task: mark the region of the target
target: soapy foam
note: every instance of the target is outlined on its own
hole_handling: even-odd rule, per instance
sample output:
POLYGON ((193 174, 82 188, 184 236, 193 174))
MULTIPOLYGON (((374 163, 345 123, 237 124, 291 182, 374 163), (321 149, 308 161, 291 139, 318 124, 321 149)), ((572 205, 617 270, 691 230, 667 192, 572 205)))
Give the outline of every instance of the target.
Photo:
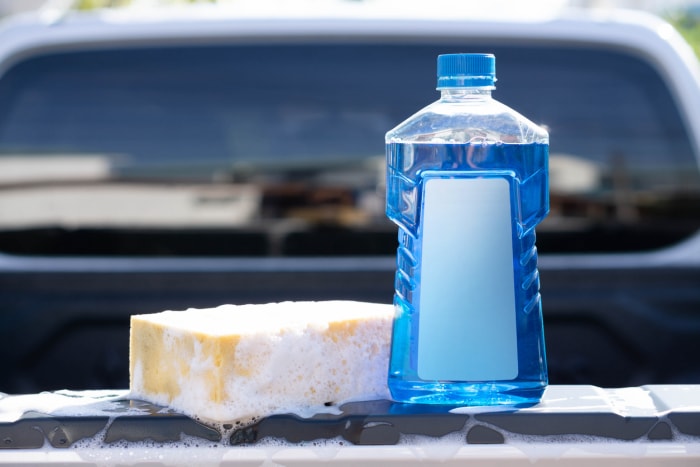
MULTIPOLYGON (((380 447, 362 446, 359 459, 367 459, 370 451, 379 456, 390 453, 407 461, 447 461, 451 459, 473 457, 475 453, 484 453, 488 456, 520 457, 535 462, 541 459, 589 458, 600 457, 612 458, 623 456, 627 459, 655 457, 663 458, 683 456, 697 458, 700 454, 700 444, 697 437, 680 433, 663 415, 659 422, 667 422, 671 428, 674 439, 650 441, 644 436, 631 441, 584 435, 560 435, 536 436, 511 433, 470 416, 463 428, 441 437, 433 437, 422 435, 401 435, 397 447, 387 446, 380 447), (504 445, 466 445, 466 435, 476 425, 485 426, 504 435, 504 445)), ((354 449, 352 443, 341 437, 294 443, 278 438, 265 438, 249 446, 229 446, 230 435, 247 423, 222 423, 214 427, 222 434, 221 441, 212 441, 183 434, 178 441, 160 442, 149 440, 135 442, 122 440, 107 444, 103 442, 113 418, 108 425, 95 436, 74 442, 70 451, 86 462, 95 462, 101 465, 129 465, 139 463, 158 465, 215 465, 232 459, 253 461, 260 465, 275 465, 275 461, 283 463, 287 460, 304 458, 314 462, 331 461, 348 448, 354 449)), ((106 414, 113 417, 115 407, 121 416, 143 415, 144 411, 136 407, 124 411, 124 406, 114 407, 116 400, 122 399, 126 391, 106 391, 82 398, 82 393, 47 393, 25 397, 12 395, 4 399, 13 399, 30 410, 54 408, 64 415, 77 416, 106 414)), ((30 451, 45 453, 52 456, 64 453, 68 450, 57 450, 45 442, 44 448, 30 451)), ((10 406, 6 400, 0 399, 0 403, 10 406)))
MULTIPOLYGON (((656 465, 666 460, 684 459, 689 466, 700 454, 699 444, 664 444, 648 443, 638 448, 630 447, 630 443, 590 444, 581 443, 569 444, 554 444, 534 442, 520 445, 479 445, 445 446, 434 440, 421 445, 377 446, 355 447, 332 439, 325 443, 308 443, 302 446, 283 443, 234 448, 216 445, 208 446, 185 439, 180 443, 164 446, 145 443, 70 450, 75 456, 62 456, 70 461, 65 463, 90 462, 105 466, 136 465, 226 465, 237 463, 268 466, 309 464, 339 460, 345 465, 357 465, 369 461, 377 462, 384 461, 405 465, 421 462, 433 463, 455 461, 467 462, 490 461, 489 465, 497 465, 499 460, 510 463, 518 459, 535 464, 540 460, 565 463, 567 459, 578 460, 582 465, 601 459, 608 460, 619 459, 633 462, 637 460, 644 465, 648 461, 656 465)), ((67 450, 43 450, 36 450, 48 456, 68 454, 67 450)), ((42 462, 49 457, 41 457, 42 462)))
POLYGON ((87 462, 94 462, 101 466, 115 466, 141 464, 158 465, 220 465, 226 452, 221 444, 183 435, 180 441, 165 443, 159 443, 151 441, 130 442, 120 441, 106 445, 98 443, 86 443, 74 446, 82 459, 87 462))
MULTIPOLYGON (((489 423, 470 418, 461 429, 437 437, 419 434, 401 434, 397 446, 410 446, 433 447, 440 450, 443 454, 465 445, 468 432, 476 426, 484 426, 502 434, 504 438, 503 445, 520 446, 527 450, 527 446, 560 445, 564 447, 577 444, 596 445, 608 444, 645 445, 651 443, 644 435, 637 439, 628 441, 594 435, 572 434, 550 435, 534 435, 513 433, 489 423)), ((161 447, 182 448, 212 448, 229 446, 229 439, 235 431, 259 420, 255 419, 233 423, 210 423, 209 426, 217 430, 221 435, 221 441, 213 441, 181 433, 180 440, 163 442, 150 440, 134 441, 119 440, 108 444, 104 443, 105 435, 114 419, 110 419, 105 428, 92 437, 76 441, 71 447, 78 449, 133 448, 153 449, 161 447)), ((280 448, 301 447, 330 447, 335 448, 353 446, 351 442, 341 436, 325 438, 296 442, 292 442, 276 437, 265 437, 250 445, 240 445, 235 447, 244 449, 274 447, 280 448)), ((698 444, 698 438, 678 431, 673 425, 669 423, 673 433, 672 440, 658 440, 650 441, 654 445, 685 444, 698 444)), ((78 412, 71 415, 78 416, 78 412)))
POLYGON ((188 334, 193 332, 219 337, 228 335, 232 329, 231 324, 235 325, 235 333, 241 335, 249 335, 275 333, 282 330, 299 331, 312 327, 319 329, 326 328, 330 318, 334 321, 341 321, 376 318, 378 312, 382 314, 387 305, 338 300, 340 301, 309 301, 238 305, 222 305, 214 308, 200 309, 191 308, 184 311, 174 311, 170 310, 159 313, 134 316, 146 318, 151 322, 160 324, 175 332, 179 331, 188 334))
POLYGON ((79 392, 63 390, 65 391, 47 392, 28 395, 16 395, 0 398, 0 423, 10 423, 19 420, 24 413, 32 411, 49 415, 90 416, 99 416, 104 415, 117 407, 116 401, 123 400, 128 397, 128 391, 124 390, 114 391, 102 390, 79 392))

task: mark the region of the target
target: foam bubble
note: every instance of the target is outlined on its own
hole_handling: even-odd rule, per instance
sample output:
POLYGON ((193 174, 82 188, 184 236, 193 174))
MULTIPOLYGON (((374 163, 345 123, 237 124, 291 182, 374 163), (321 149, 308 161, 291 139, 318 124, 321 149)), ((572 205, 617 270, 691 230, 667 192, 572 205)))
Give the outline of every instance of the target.
MULTIPOLYGON (((595 456, 637 458, 652 456, 689 455, 697 457, 700 452, 696 437, 682 434, 670 423, 674 439, 649 441, 646 436, 630 441, 591 435, 566 434, 541 436, 512 433, 470 416, 462 428, 439 437, 415 434, 402 434, 396 447, 410 453, 413 459, 445 462, 463 455, 468 431, 476 426, 484 426, 503 434, 504 444, 477 447, 472 445, 468 447, 520 456, 533 462, 542 459, 595 456)), ((333 438, 299 442, 290 442, 283 438, 266 437, 251 445, 229 446, 229 439, 233 431, 258 420, 252 419, 235 423, 220 423, 216 427, 223 435, 220 441, 211 441, 183 434, 178 441, 159 442, 148 440, 135 442, 122 440, 108 444, 103 443, 108 427, 91 438, 78 441, 72 445, 84 460, 93 462, 98 460, 101 465, 116 465, 140 463, 154 463, 160 465, 182 464, 184 457, 189 465, 223 462, 227 457, 240 459, 256 458, 260 465, 275 465, 274 461, 302 455, 323 462, 327 462, 337 457, 344 448, 353 447, 352 443, 341 436, 333 438)))
POLYGON ((120 406, 115 401, 124 400, 130 392, 126 390, 83 391, 79 392, 64 390, 53 392, 44 392, 37 394, 19 395, 0 398, 0 422, 4 423, 17 421, 27 412, 37 412, 49 415, 82 416, 98 416, 109 415, 120 406))

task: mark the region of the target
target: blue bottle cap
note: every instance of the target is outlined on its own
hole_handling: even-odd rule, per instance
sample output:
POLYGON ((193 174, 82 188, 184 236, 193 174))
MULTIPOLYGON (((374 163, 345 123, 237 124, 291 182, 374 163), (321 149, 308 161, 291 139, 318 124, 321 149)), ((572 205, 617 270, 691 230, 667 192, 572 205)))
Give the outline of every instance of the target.
POLYGON ((488 87, 493 88, 496 80, 495 73, 495 56, 492 54, 471 54, 464 53, 460 54, 447 54, 439 55, 437 61, 437 89, 452 88, 477 87, 488 87))

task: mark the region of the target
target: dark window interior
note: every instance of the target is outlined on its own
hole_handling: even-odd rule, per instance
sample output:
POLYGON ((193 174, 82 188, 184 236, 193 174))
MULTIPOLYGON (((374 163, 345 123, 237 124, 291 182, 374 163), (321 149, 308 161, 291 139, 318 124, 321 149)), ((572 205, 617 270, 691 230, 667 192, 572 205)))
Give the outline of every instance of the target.
POLYGON ((599 252, 651 250, 678 242, 700 229, 700 172, 687 133, 673 99, 657 71, 640 59, 622 52, 589 48, 471 44, 294 44, 177 46, 43 54, 20 62, 0 77, 0 251, 26 255, 128 255, 293 256, 394 254, 396 229, 384 216, 383 133, 440 96, 435 89, 435 57, 440 53, 475 50, 496 53, 498 82, 494 97, 549 128, 551 141, 551 214, 537 230, 540 252, 599 252))

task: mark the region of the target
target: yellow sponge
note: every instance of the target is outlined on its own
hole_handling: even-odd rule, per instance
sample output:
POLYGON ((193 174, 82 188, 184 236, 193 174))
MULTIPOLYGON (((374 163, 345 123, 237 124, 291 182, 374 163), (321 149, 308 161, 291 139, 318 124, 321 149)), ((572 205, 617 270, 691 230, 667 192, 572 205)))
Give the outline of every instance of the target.
POLYGON ((132 316, 130 343, 130 383, 131 397, 170 407, 190 416, 220 422, 247 419, 276 413, 302 411, 328 403, 389 397, 386 383, 392 322, 394 313, 393 306, 349 301, 321 301, 317 302, 288 302, 259 305, 226 305, 209 309, 193 309, 132 316))

